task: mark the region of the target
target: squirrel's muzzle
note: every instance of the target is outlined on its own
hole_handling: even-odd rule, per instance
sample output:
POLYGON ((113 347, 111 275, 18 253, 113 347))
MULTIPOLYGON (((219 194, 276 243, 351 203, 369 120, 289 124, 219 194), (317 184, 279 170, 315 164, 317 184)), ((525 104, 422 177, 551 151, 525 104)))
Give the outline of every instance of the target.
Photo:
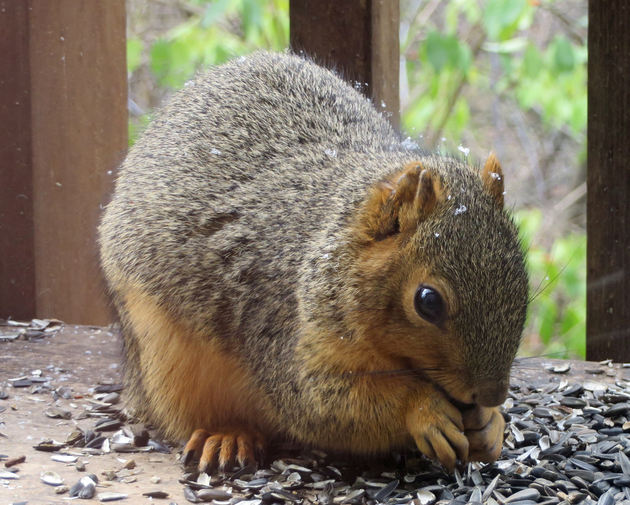
POLYGON ((504 403, 507 397, 508 387, 508 381, 499 381, 478 388, 476 393, 474 395, 474 402, 484 407, 497 407, 504 403))

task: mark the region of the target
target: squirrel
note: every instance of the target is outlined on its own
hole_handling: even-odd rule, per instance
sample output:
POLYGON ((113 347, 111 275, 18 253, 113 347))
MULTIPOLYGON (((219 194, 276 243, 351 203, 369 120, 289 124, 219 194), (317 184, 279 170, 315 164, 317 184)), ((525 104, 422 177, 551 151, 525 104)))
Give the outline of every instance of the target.
POLYGON ((528 278, 517 227, 504 207, 503 173, 493 153, 480 169, 458 158, 424 152, 404 140, 375 109, 371 101, 331 71, 290 53, 259 52, 214 68, 194 78, 164 106, 128 154, 119 171, 115 191, 98 227, 102 269, 121 324, 128 392, 137 412, 171 439, 188 440, 182 456, 186 463, 196 456, 202 472, 254 463, 271 439, 291 440, 306 446, 343 453, 375 455, 412 445, 450 470, 460 461, 494 462, 501 453, 505 420, 498 408, 507 398, 510 369, 520 344, 528 303, 528 278))

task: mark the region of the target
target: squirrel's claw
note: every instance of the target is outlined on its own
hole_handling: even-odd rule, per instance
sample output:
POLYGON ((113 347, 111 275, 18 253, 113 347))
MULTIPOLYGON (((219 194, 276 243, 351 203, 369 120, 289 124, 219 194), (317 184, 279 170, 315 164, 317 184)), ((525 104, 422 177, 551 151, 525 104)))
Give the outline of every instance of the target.
POLYGON ((454 469, 457 460, 468 461, 469 442, 464 433, 464 425, 461 412, 440 393, 434 390, 418 396, 417 401, 408 412, 407 425, 409 430, 421 452, 430 458, 438 460, 444 467, 450 470, 454 469))
POLYGON ((183 465, 186 466, 194 459, 195 455, 200 455, 202 451, 205 441, 210 435, 207 431, 199 429, 195 431, 188 441, 181 456, 180 460, 183 465))
POLYGON ((465 434, 470 444, 469 453, 469 457, 471 461, 477 461, 487 463, 491 463, 497 460, 500 455, 502 447, 505 425, 505 421, 500 411, 496 408, 489 408, 477 406, 474 409, 463 412, 463 419, 465 430, 465 434))
POLYGON ((209 473, 217 468, 221 473, 234 467, 235 460, 241 468, 257 461, 261 462, 266 440, 260 433, 254 430, 227 430, 212 434, 205 430, 200 429, 195 431, 189 440, 183 452, 181 461, 186 466, 195 456, 199 456, 199 471, 209 473))
POLYGON ((442 432, 435 426, 430 426, 425 432, 423 438, 415 437, 415 440, 421 452, 430 458, 437 460, 446 468, 450 470, 454 470, 457 460, 466 461, 468 453, 468 441, 462 433, 455 430, 450 433, 446 434, 442 432))

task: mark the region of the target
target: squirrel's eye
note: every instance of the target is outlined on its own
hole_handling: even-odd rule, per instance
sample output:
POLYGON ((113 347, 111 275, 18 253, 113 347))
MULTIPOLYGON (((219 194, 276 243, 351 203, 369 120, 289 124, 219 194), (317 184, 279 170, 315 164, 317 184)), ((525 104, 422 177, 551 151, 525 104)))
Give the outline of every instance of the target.
POLYGON ((433 324, 439 325, 443 320, 443 316, 444 306, 442 298, 438 291, 433 288, 426 285, 420 285, 416 292, 414 300, 414 307, 419 316, 433 324))

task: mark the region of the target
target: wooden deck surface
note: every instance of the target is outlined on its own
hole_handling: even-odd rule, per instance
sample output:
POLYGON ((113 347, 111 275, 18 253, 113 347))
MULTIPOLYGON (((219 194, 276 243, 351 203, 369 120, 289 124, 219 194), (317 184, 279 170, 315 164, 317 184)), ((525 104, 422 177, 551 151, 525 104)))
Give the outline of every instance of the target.
MULTIPOLYGON (((122 382, 120 343, 114 333, 105 328, 67 325, 43 338, 29 341, 20 338, 12 341, 1 341, 1 335, 14 332, 20 328, 0 325, 0 391, 8 392, 8 398, 0 400, 0 452, 5 457, 0 464, 0 472, 5 470, 4 462, 8 459, 26 455, 26 461, 17 465, 18 480, 0 480, 0 503, 56 504, 67 503, 67 493, 61 495, 55 494, 55 488, 43 483, 39 478, 45 471, 52 470, 64 478, 64 484, 71 486, 86 474, 96 474, 100 480, 96 492, 121 492, 130 496, 119 503, 149 503, 149 499, 141 495, 149 491, 167 491, 170 496, 163 503, 184 503, 183 486, 178 481, 182 473, 175 448, 170 454, 146 453, 122 454, 113 452, 96 455, 80 455, 79 459, 86 462, 86 470, 80 473, 74 465, 51 461, 52 453, 34 450, 33 446, 48 438, 62 441, 78 426, 85 430, 94 428, 95 419, 76 420, 88 405, 94 388, 100 384, 111 384, 122 382), (51 392, 33 394, 28 388, 13 388, 11 379, 32 375, 35 370, 41 370, 41 377, 50 377, 53 389, 69 385, 73 390, 75 398, 54 400, 51 392), (110 482, 103 473, 120 470, 128 459, 135 459, 135 483, 122 483, 119 478, 110 482), (73 412, 73 419, 53 419, 45 415, 45 410, 56 404, 73 412), (156 475, 160 480, 157 484, 151 481, 156 475)), ((585 362, 570 362, 571 370, 564 374, 552 373, 546 368, 566 362, 544 359, 522 359, 515 370, 513 383, 530 388, 543 387, 552 381, 582 382, 586 380, 611 383, 619 379, 630 379, 630 370, 620 366, 585 362)), ((69 448, 63 452, 80 454, 77 449, 69 448)))
MULTIPOLYGON (((51 419, 44 414, 45 410, 55 403, 51 394, 29 394, 28 388, 13 388, 7 380, 28 375, 35 370, 41 370, 44 377, 52 377, 52 387, 70 386, 76 396, 84 396, 73 400, 60 399, 57 404, 72 411, 74 419, 83 412, 93 389, 100 383, 119 383, 122 379, 119 340, 106 329, 93 329, 83 326, 65 326, 61 331, 40 340, 0 342, 0 385, 4 385, 9 398, 0 401, 0 407, 6 407, 5 411, 0 413, 0 454, 13 458, 26 455, 26 461, 18 465, 19 480, 0 480, 0 504, 18 503, 28 500, 29 505, 67 503, 68 493, 57 495, 54 487, 44 484, 39 478, 45 471, 53 470, 64 479, 64 484, 71 486, 86 474, 96 474, 100 484, 96 492, 120 492, 130 495, 120 503, 134 504, 150 502, 141 494, 150 491, 164 490, 170 494, 169 498, 158 501, 184 503, 183 486, 177 482, 182 473, 175 451, 170 454, 149 453, 85 455, 78 459, 87 462, 85 472, 78 472, 74 464, 70 465, 50 460, 53 453, 37 451, 32 447, 47 438, 63 442, 77 424, 85 430, 94 428, 95 419, 73 420, 51 419), (134 470, 137 481, 127 484, 107 480, 103 472, 122 469, 125 460, 134 459, 137 465, 134 470), (157 475, 161 481, 156 485, 149 479, 157 475)), ((78 450, 70 448, 63 452, 79 454, 78 450)), ((6 469, 2 461, 0 471, 6 469)))

